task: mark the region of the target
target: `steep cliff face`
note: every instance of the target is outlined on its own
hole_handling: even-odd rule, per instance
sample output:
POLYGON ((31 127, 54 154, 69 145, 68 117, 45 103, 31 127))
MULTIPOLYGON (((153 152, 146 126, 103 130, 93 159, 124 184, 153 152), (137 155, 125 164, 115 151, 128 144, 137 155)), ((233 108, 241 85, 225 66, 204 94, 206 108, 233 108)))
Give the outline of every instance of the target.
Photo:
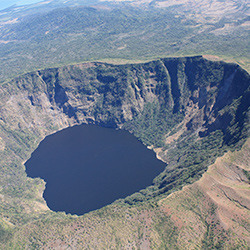
POLYGON ((125 199, 120 203, 136 204, 140 201, 158 199, 200 178, 210 164, 227 150, 241 147, 249 134, 250 78, 248 74, 237 65, 220 62, 212 62, 199 57, 163 59, 143 64, 113 65, 98 63, 90 63, 50 69, 29 73, 4 84, 0 88, 0 133, 1 179, 1 197, 2 201, 0 211, 6 228, 25 223, 39 216, 45 216, 50 213, 41 195, 45 184, 40 180, 27 178, 23 164, 45 136, 66 127, 83 123, 92 123, 115 128, 127 129, 146 145, 154 149, 157 154, 166 164, 166 169, 153 181, 153 185, 125 199))

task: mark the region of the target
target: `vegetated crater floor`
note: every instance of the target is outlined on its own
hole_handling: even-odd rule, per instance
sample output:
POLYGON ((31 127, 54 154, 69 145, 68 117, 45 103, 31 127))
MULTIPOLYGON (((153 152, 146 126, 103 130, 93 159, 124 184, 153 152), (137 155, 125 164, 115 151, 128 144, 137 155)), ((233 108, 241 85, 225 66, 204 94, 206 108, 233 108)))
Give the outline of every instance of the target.
MULTIPOLYGON (((0 154, 1 168, 1 214, 6 227, 22 225, 37 218, 46 220, 47 216, 57 216, 46 208, 46 204, 42 196, 45 184, 41 179, 27 178, 23 164, 46 136, 67 127, 79 124, 96 124, 102 126, 127 130, 138 138, 141 142, 155 151, 158 157, 168 164, 165 169, 154 179, 151 185, 115 203, 122 211, 124 206, 131 208, 142 205, 146 206, 189 184, 198 180, 215 160, 229 150, 241 149, 249 134, 250 78, 247 72, 235 64, 229 64, 218 61, 210 61, 198 56, 183 58, 168 58, 139 64, 114 65, 103 63, 90 63, 74 65, 37 71, 23 75, 3 84, 0 88, 0 110, 1 114, 0 125, 1 149, 0 154)), ((100 218, 116 213, 108 207, 99 211, 100 218), (107 211, 104 215, 101 211, 107 211)), ((203 235, 204 243, 209 244, 211 233, 205 236, 206 230, 203 235)), ((159 220, 157 230, 165 230, 159 220)), ((166 220, 165 214, 161 219, 166 220)), ((207 226, 212 225, 209 220, 207 226)))

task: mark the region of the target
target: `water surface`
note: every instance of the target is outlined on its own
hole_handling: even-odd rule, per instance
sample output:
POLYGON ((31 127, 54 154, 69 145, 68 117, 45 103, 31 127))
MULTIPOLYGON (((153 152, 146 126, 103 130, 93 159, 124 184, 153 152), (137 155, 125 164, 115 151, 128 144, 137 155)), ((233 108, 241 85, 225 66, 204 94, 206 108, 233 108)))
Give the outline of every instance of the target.
POLYGON ((119 198, 123 198, 151 184, 153 179, 164 169, 165 164, 157 159, 154 152, 148 149, 127 131, 105 128, 95 125, 80 125, 63 130, 45 138, 34 152, 31 157, 25 164, 28 176, 33 177, 40 177, 46 181, 46 188, 44 193, 44 197, 49 208, 55 211, 64 211, 68 213, 80 215, 99 208, 111 203, 119 198))

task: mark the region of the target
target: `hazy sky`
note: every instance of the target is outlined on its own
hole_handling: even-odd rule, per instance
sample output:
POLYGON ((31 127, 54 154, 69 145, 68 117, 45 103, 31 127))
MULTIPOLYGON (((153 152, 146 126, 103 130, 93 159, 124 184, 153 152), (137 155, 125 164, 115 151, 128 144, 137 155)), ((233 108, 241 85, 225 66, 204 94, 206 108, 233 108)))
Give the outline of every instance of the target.
POLYGON ((14 4, 21 5, 31 4, 34 3, 40 2, 43 0, 0 0, 0 10, 3 9, 4 9, 14 4))

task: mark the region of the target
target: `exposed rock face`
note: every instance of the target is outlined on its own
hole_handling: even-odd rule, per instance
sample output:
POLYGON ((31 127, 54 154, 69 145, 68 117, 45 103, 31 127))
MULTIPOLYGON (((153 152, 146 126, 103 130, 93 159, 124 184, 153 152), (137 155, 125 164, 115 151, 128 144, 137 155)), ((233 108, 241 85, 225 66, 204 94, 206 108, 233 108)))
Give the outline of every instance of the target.
POLYGON ((169 193, 197 180, 212 162, 227 149, 233 149, 241 146, 249 134, 250 76, 236 64, 226 64, 222 62, 212 62, 199 57, 191 58, 163 59, 143 64, 125 65, 118 66, 100 63, 90 63, 44 70, 26 74, 0 86, 0 110, 1 114, 0 125, 0 152, 2 168, 1 173, 2 198, 1 213, 3 217, 8 215, 9 223, 23 223, 17 216, 22 213, 27 220, 47 209, 41 196, 44 185, 40 180, 32 180, 27 178, 22 164, 45 136, 66 127, 83 123, 94 123, 110 127, 127 129, 147 145, 152 147, 157 153, 158 157, 168 164, 164 172, 155 179, 152 186, 125 199, 124 202, 131 204, 169 193), (9 216, 8 210, 18 208, 18 212, 9 216))
MULTIPOLYGON (((221 121, 226 119, 231 123, 232 117, 219 113, 226 106, 231 105, 233 101, 238 100, 248 88, 249 80, 247 73, 235 65, 231 65, 219 62, 210 62, 199 57, 180 59, 164 59, 144 64, 115 66, 106 64, 94 63, 70 66, 56 69, 51 69, 30 73, 16 79, 2 86, 1 90, 3 98, 16 110, 23 112, 21 105, 25 102, 26 109, 35 111, 39 117, 41 113, 51 120, 51 125, 62 127, 64 123, 69 124, 88 122, 92 122, 121 127, 126 122, 142 112, 146 103, 156 103, 160 108, 164 108, 167 112, 184 114, 190 106, 197 105, 200 112, 194 123, 190 122, 187 126, 189 130, 195 130, 204 124, 204 130, 210 132, 219 128, 226 128, 229 123, 221 121), (65 118, 65 121, 57 122, 53 122, 55 114, 65 118)), ((26 119, 37 121, 32 115, 21 119, 25 122, 19 121, 23 126, 32 125, 26 119)), ((7 108, 6 102, 2 109, 7 108)), ((12 128, 17 128, 13 123, 12 128)), ((6 112, 2 112, 3 117, 6 112)), ((244 97, 247 101, 248 96, 244 97)))

